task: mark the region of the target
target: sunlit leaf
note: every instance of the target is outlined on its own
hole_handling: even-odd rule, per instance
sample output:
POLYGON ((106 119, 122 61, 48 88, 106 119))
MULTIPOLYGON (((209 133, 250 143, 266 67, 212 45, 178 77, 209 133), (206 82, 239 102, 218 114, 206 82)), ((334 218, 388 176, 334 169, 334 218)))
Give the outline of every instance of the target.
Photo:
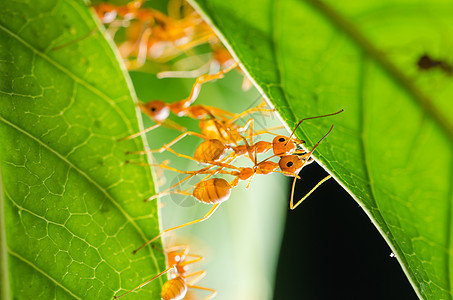
POLYGON ((392 248, 418 295, 427 299, 451 299, 452 245, 451 219, 453 195, 452 191, 453 93, 453 82, 447 68, 434 67, 431 71, 418 69, 417 61, 425 53, 448 64, 448 57, 453 41, 452 4, 439 1, 422 2, 382 1, 371 2, 298 0, 280 1, 214 1, 194 0, 201 10, 222 35, 245 69, 292 128, 300 118, 346 110, 340 116, 305 123, 296 135, 306 140, 309 148, 328 131, 331 124, 336 124, 333 133, 316 149, 316 156, 360 204, 392 248))
MULTIPOLYGON (((70 0, 41 1, 8 1, 3 3, 0 12, 0 150, 2 187, 0 207, 1 259, 1 298, 28 299, 108 299, 136 286, 165 268, 163 253, 149 248, 136 255, 131 251, 159 232, 156 204, 141 201, 152 194, 154 189, 149 168, 125 165, 125 151, 144 148, 141 139, 119 142, 119 138, 139 130, 135 108, 127 77, 119 66, 117 57, 94 20, 89 8, 84 4, 70 0)), ((141 291, 140 297, 160 300, 160 287, 164 279, 160 278, 141 291)))

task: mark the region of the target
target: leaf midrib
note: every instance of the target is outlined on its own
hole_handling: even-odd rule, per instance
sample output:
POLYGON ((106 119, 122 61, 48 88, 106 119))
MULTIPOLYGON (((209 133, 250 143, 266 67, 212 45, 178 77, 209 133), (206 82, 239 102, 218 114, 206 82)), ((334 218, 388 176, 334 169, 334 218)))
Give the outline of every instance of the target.
MULTIPOLYGON (((71 291, 61 284, 59 282, 37 266, 22 256, 18 253, 13 251, 8 247, 8 250, 9 254, 14 256, 18 259, 25 263, 40 273, 51 281, 57 286, 59 287, 72 296, 77 299, 84 299, 76 295, 71 291)), ((4 298, 7 299, 9 298, 4 298)))
POLYGON ((417 104, 425 109, 432 118, 432 119, 436 121, 441 129, 447 136, 451 144, 453 144, 453 125, 449 121, 434 104, 429 97, 425 95, 422 91, 415 86, 409 78, 405 75, 370 42, 356 27, 328 5, 318 0, 299 0, 309 4, 323 15, 327 21, 335 25, 338 30, 343 32, 361 49, 370 57, 378 63, 388 75, 406 91, 417 104))

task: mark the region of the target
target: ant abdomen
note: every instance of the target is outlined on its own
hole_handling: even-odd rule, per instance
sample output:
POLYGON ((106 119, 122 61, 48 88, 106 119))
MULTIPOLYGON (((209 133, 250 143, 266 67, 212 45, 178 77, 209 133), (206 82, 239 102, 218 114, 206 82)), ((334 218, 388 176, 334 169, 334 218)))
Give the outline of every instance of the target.
POLYGON ((167 300, 178 300, 183 299, 187 292, 188 287, 184 280, 184 279, 179 276, 167 281, 166 281, 162 288, 161 295, 162 299, 167 300))
POLYGON ((220 141, 216 139, 209 139, 200 144, 197 148, 194 154, 194 158, 199 161, 202 162, 208 162, 217 161, 224 157, 225 153, 225 145, 220 141))
POLYGON ((201 202, 208 204, 216 204, 221 203, 229 199, 231 192, 232 187, 225 179, 217 178, 213 178, 211 179, 202 181, 196 184, 192 194, 197 199, 201 202))

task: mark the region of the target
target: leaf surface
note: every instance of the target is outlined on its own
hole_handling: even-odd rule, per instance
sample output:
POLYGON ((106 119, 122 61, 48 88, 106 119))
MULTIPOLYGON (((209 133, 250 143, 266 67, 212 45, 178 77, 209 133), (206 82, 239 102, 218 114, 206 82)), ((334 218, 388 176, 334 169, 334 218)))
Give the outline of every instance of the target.
MULTIPOLYGON (((132 251, 160 231, 156 203, 145 203, 141 200, 155 192, 150 169, 126 164, 125 151, 143 149, 143 142, 139 139, 122 142, 117 140, 139 130, 137 116, 128 78, 121 68, 116 55, 102 33, 86 5, 72 0, 10 1, 3 3, 0 13, 0 149, 2 186, 1 201, 1 293, 3 299, 109 299, 135 287, 166 268, 163 253, 148 248, 133 256, 132 251)), ((140 294, 130 294, 129 299, 146 296, 150 299, 160 299, 160 288, 164 279, 160 278, 142 290, 140 294)))
POLYGON ((333 132, 316 150, 316 157, 350 193, 363 208, 393 250, 419 297, 427 299, 451 299, 452 271, 452 237, 453 117, 453 82, 450 74, 440 67, 424 70, 418 68, 417 62, 425 53, 435 59, 446 59, 453 42, 452 4, 444 1, 417 2, 391 1, 340 1, 293 0, 283 1, 249 1, 193 0, 195 4, 218 30, 246 71, 276 108, 292 130, 301 118, 346 110, 336 117, 306 122, 297 131, 297 137, 306 140, 309 149, 328 131, 331 124, 335 124, 333 132))

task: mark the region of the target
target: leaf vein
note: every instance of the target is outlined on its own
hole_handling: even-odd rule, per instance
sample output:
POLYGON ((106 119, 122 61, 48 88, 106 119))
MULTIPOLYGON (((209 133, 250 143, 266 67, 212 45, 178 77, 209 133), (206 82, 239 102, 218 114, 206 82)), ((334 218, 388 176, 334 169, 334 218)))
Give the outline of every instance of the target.
POLYGON ((82 299, 82 298, 76 295, 71 291, 67 288, 59 283, 59 282, 44 271, 34 264, 19 254, 8 248, 8 250, 9 254, 14 256, 18 259, 22 261, 39 272, 54 283, 54 284, 62 289, 72 296, 77 299, 82 299))
MULTIPOLYGON (((0 120, 9 126, 15 129, 19 132, 25 135, 36 142, 49 151, 54 154, 59 158, 66 163, 77 172, 89 181, 94 186, 106 196, 106 198, 110 200, 125 217, 137 231, 143 239, 144 241, 148 240, 142 230, 137 224, 133 218, 121 207, 109 193, 106 189, 101 186, 92 178, 86 173, 75 165, 68 159, 58 152, 50 147, 48 145, 32 135, 28 132, 0 116, 0 120)), ((151 250, 151 256, 153 259, 156 269, 158 269, 157 259, 151 250)))
POLYGON ((92 92, 107 103, 112 106, 125 123, 129 131, 133 130, 132 129, 128 120, 121 109, 118 108, 115 101, 104 93, 86 81, 72 73, 67 69, 61 65, 44 53, 41 52, 37 49, 28 43, 19 36, 2 25, 0 23, 0 28, 5 32, 13 37, 34 53, 42 58, 72 79, 79 84, 83 86, 92 92))

